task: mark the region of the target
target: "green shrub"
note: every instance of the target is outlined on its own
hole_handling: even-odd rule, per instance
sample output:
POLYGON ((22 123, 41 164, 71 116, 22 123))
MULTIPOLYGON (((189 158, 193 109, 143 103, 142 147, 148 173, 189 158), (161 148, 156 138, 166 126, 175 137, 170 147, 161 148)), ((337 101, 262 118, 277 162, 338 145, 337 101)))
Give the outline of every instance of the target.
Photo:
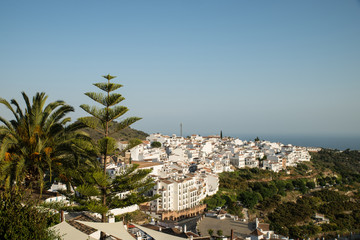
POLYGON ((49 226, 54 224, 58 215, 54 215, 47 211, 41 210, 34 205, 29 199, 28 197, 15 191, 5 191, 0 194, 0 239, 15 239, 19 240, 32 239, 46 240, 51 239, 61 239, 48 229, 49 226))

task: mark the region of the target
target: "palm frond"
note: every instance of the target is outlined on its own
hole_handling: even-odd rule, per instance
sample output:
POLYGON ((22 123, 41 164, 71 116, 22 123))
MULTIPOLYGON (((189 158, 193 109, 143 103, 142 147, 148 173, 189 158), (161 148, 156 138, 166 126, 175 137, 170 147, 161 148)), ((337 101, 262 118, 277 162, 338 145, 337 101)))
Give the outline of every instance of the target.
MULTIPOLYGON (((28 111, 31 110, 32 106, 31 107, 30 101, 28 97, 25 92, 21 92, 22 95, 26 105, 26 108, 28 111)), ((17 104, 17 109, 22 109, 18 106, 17 104)), ((14 104, 16 103, 11 102, 14 104)), ((14 101, 16 100, 11 100, 14 101)))
MULTIPOLYGON (((71 125, 66 126, 65 131, 70 132, 75 132, 79 130, 83 129, 87 127, 88 126, 83 123, 84 122, 77 121, 76 122, 69 124, 71 125)), ((85 134, 84 131, 83 134, 85 134)))
POLYGON ((13 127, 13 125, 8 121, 2 117, 0 115, 0 122, 2 122, 6 127, 7 128, 13 130, 14 130, 13 127))
POLYGON ((6 106, 13 114, 17 121, 19 120, 19 118, 16 112, 12 107, 10 103, 6 100, 2 98, 0 98, 0 103, 6 106))
MULTIPOLYGON (((42 124, 43 124, 45 129, 46 129, 53 124, 61 121, 61 119, 69 113, 74 111, 74 109, 72 106, 66 105, 62 105, 61 107, 51 113, 48 117, 43 119, 42 124)), ((61 122, 61 124, 64 124, 68 122, 72 118, 67 118, 69 119, 64 122, 61 122)))
MULTIPOLYGON (((59 100, 55 102, 53 102, 51 103, 46 106, 42 112, 41 116, 42 116, 41 124, 45 124, 46 121, 48 121, 50 115, 54 116, 58 115, 58 113, 56 114, 54 113, 55 109, 65 105, 67 106, 64 101, 59 100)), ((68 112, 74 111, 74 109, 70 106, 69 106, 70 108, 68 112)), ((54 117, 51 118, 54 119, 54 117)))

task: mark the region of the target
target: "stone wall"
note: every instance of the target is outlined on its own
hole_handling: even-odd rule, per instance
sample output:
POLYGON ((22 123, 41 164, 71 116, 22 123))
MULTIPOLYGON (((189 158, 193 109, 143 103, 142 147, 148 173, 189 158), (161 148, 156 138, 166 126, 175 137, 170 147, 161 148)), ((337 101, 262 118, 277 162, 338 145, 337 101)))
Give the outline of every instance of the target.
POLYGON ((202 204, 204 205, 195 206, 195 207, 179 211, 164 211, 160 212, 161 214, 161 220, 171 220, 176 221, 183 218, 193 217, 203 213, 206 208, 206 204, 202 204))

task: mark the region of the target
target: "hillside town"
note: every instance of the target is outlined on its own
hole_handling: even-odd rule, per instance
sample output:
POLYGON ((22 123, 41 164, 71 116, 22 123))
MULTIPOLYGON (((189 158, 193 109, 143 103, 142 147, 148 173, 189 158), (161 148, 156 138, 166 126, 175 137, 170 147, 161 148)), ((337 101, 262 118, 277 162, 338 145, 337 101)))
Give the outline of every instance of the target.
MULTIPOLYGON (((276 172, 287 169, 287 167, 293 167, 302 162, 310 161, 309 151, 316 151, 320 149, 300 147, 273 142, 256 140, 252 141, 245 141, 229 137, 192 135, 186 138, 174 135, 169 136, 156 133, 148 136, 142 143, 131 149, 121 156, 114 156, 107 159, 106 171, 109 176, 114 178, 132 164, 137 164, 139 169, 151 169, 150 177, 155 181, 155 186, 148 194, 153 195, 157 194, 159 198, 141 206, 136 205, 121 209, 113 209, 109 211, 112 216, 140 209, 159 221, 147 225, 147 227, 122 225, 138 239, 153 239, 147 232, 152 232, 156 237, 161 231, 175 226, 168 223, 199 216, 198 221, 205 217, 204 213, 206 205, 202 204, 202 200, 217 193, 219 189, 219 173, 233 171, 237 168, 259 168, 276 172)), ((286 238, 269 231, 269 224, 261 223, 256 218, 255 230, 248 233, 248 239, 277 238, 286 238)), ((223 213, 220 208, 216 211, 207 213, 206 216, 214 217, 220 220, 228 218, 239 222, 238 217, 223 213)), ((186 238, 204 239, 195 231, 187 230, 186 226, 178 228, 179 234, 186 238)), ((118 142, 118 149, 126 149, 128 142, 118 142)), ((65 197, 57 196, 46 201, 64 201, 65 197)), ((56 191, 61 188, 61 184, 52 185, 51 191, 56 191)), ((88 236, 97 238, 101 230, 88 236)), ((125 197, 129 192, 118 193, 120 197, 125 197)), ((109 217, 109 223, 115 223, 114 217, 109 217)), ((232 234, 231 239, 236 239, 232 228, 232 234)), ((75 225, 80 223, 91 226, 84 222, 77 222, 75 225)), ((92 227, 97 225, 93 223, 92 227)))
MULTIPOLYGON (((219 136, 212 136, 204 137, 197 135, 193 135, 188 138, 180 137, 175 135, 167 136, 157 133, 149 136, 145 142, 130 150, 130 157, 133 163, 139 163, 140 167, 153 168, 152 176, 156 181, 156 186, 153 193, 160 194, 161 197, 151 203, 151 210, 156 212, 161 211, 179 211, 192 208, 199 205, 205 197, 213 195, 218 191, 219 185, 218 173, 227 172, 233 171, 236 168, 259 168, 276 172, 284 170, 288 167, 294 167, 300 162, 310 161, 310 155, 307 148, 266 141, 243 141, 239 139, 229 138, 222 138, 219 136), (150 147, 155 142, 160 142, 162 147, 158 148, 150 147)), ((119 171, 123 165, 109 165, 109 169, 113 172, 119 171)), ((120 143, 120 148, 124 147, 124 143, 120 143)))

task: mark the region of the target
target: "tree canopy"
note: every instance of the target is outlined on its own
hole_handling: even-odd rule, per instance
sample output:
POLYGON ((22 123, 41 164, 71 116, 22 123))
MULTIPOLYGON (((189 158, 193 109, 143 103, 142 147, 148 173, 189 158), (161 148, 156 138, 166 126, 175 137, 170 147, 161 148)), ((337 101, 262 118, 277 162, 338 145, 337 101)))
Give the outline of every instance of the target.
POLYGON ((155 141, 151 143, 151 147, 154 148, 160 148, 161 147, 161 143, 156 141, 155 141))
POLYGON ((57 223, 57 219, 59 218, 59 214, 55 214, 48 211, 42 210, 36 207, 33 202, 30 201, 28 196, 25 195, 13 190, 7 190, 4 192, 0 193, 0 239, 17 239, 21 240, 30 239, 44 240, 51 239, 60 239, 60 236, 58 236, 48 228, 50 225, 57 223))
POLYGON ((88 137, 77 130, 85 126, 80 123, 70 124, 71 118, 65 116, 75 109, 60 100, 46 104, 47 96, 43 93, 36 93, 32 100, 22 91, 22 95, 25 102, 25 109, 22 110, 19 103, 13 98, 9 103, 7 100, 0 98, 0 103, 13 113, 14 119, 9 121, 0 116, 0 120, 4 125, 0 127, 0 139, 1 143, 0 150, 0 179, 3 186, 8 187, 14 186, 15 184, 27 187, 38 187, 42 190, 44 183, 44 176, 46 173, 51 183, 54 172, 58 175, 61 174, 63 164, 70 159, 78 158, 89 153, 82 147, 85 146, 91 148, 88 137))
MULTIPOLYGON (((137 170, 136 165, 123 169, 122 173, 113 179, 109 178, 106 173, 106 165, 108 157, 116 152, 116 141, 111 135, 124 129, 142 118, 132 117, 122 118, 124 114, 128 112, 128 107, 118 105, 125 99, 120 93, 114 93, 114 91, 122 87, 123 85, 111 82, 116 77, 109 74, 103 77, 108 81, 100 83, 93 84, 103 92, 98 93, 92 92, 84 93, 102 107, 92 106, 84 104, 79 106, 92 116, 79 118, 80 122, 100 133, 102 136, 97 143, 97 148, 102 161, 102 171, 95 171, 90 177, 88 183, 79 186, 78 190, 87 201, 85 203, 89 209, 102 214, 102 221, 106 222, 106 215, 110 207, 114 208, 128 206, 137 203, 141 203, 153 199, 150 197, 146 197, 142 194, 149 190, 153 183, 152 179, 148 178, 149 170, 137 170), (128 192, 125 199, 120 198, 117 194, 123 192, 128 192), (100 201, 91 196, 102 196, 100 201), (115 124, 115 120, 121 118, 121 120, 115 124)), ((125 151, 141 143, 141 140, 130 140, 128 146, 125 151)))

